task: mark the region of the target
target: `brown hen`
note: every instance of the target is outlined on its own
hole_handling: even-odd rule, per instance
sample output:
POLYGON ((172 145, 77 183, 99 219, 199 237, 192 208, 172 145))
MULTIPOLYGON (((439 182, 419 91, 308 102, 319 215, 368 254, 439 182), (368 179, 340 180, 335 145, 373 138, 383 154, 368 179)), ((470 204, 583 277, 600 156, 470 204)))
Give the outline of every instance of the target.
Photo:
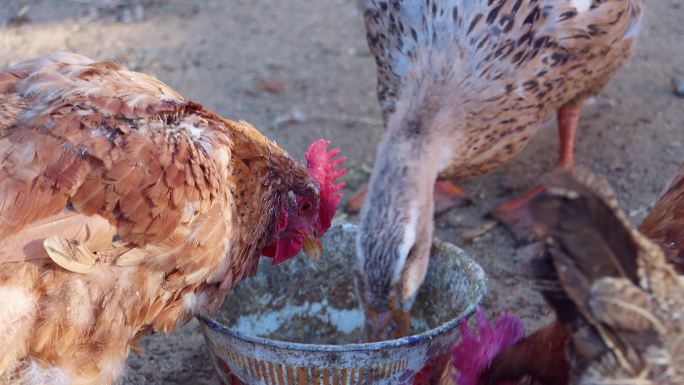
POLYGON ((219 308, 226 293, 243 278, 254 273, 262 251, 277 263, 294 256, 303 247, 316 256, 320 253, 320 237, 330 226, 342 186, 333 181, 342 174, 335 151, 327 152, 327 141, 316 141, 307 152, 308 170, 247 123, 228 121, 187 100, 158 80, 111 62, 96 62, 77 54, 59 53, 19 63, 0 72, 0 302, 0 383, 25 384, 109 384, 122 374, 126 357, 140 337, 151 332, 170 332, 193 316, 219 308))
POLYGON ((650 239, 660 245, 667 257, 668 261, 674 265, 680 274, 684 274, 684 162, 675 176, 662 193, 661 196, 649 214, 640 225, 639 230, 650 239))

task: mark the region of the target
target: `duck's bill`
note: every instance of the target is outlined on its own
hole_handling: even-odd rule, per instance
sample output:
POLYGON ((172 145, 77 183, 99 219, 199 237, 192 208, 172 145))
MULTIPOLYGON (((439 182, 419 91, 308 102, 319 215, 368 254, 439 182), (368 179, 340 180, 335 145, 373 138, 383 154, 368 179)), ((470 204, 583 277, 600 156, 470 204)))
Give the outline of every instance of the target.
POLYGON ((403 310, 390 306, 390 308, 381 310, 370 307, 365 309, 365 334, 366 342, 374 342, 397 339, 410 335, 411 315, 403 310))
POLYGON ((322 243, 320 239, 309 235, 305 235, 303 245, 303 249, 306 254, 310 258, 315 261, 319 260, 322 254, 322 243))

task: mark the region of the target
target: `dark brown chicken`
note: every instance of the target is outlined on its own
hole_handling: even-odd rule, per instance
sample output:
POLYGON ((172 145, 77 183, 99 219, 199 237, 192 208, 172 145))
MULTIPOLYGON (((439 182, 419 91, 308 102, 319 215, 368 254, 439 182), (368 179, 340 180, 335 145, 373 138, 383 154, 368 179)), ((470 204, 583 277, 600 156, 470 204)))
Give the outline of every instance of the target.
POLYGON ((321 251, 319 238, 329 227, 340 197, 335 179, 341 175, 336 151, 327 151, 327 141, 316 141, 307 152, 307 169, 247 123, 227 120, 182 97, 160 81, 111 62, 95 62, 80 55, 61 53, 26 61, 0 71, 0 279, 0 383, 27 385, 97 385, 113 383, 122 373, 127 355, 141 336, 151 332, 170 332, 193 316, 219 308, 227 292, 243 278, 254 273, 260 254, 272 257, 275 264, 295 256, 302 247, 316 256, 321 251))
MULTIPOLYGON (((596 179, 584 177, 585 186, 566 175, 558 175, 547 178, 545 185, 548 191, 530 205, 528 212, 552 244, 547 244, 558 270, 559 263, 554 253, 561 253, 589 270, 576 278, 586 286, 607 279, 604 275, 612 277, 618 273, 602 271, 603 263, 614 263, 620 276, 632 280, 630 285, 624 280, 606 290, 613 290, 611 302, 630 301, 635 307, 634 312, 612 307, 607 308, 624 322, 645 322, 633 313, 644 312, 645 317, 671 322, 673 307, 655 307, 671 301, 681 301, 681 289, 670 276, 672 267, 682 272, 682 254, 684 250, 684 163, 637 232, 631 228, 617 208, 617 203, 604 183, 597 183, 596 179), (663 282, 665 294, 639 287, 650 279, 661 279, 661 274, 663 282), (654 272, 639 271, 650 262, 654 264, 654 272), (646 309, 640 309, 645 294, 650 296, 646 309), (650 238, 658 245, 652 245, 646 238, 650 238), (669 265, 660 260, 664 255, 669 265), (653 258, 643 262, 640 258, 653 258)), ((602 381, 638 374, 652 378, 644 384, 677 383, 683 379, 678 371, 648 366, 647 349, 658 349, 669 354, 671 360, 682 359, 681 351, 669 351, 675 347, 658 345, 657 338, 682 338, 682 325, 675 323, 679 330, 662 329, 638 331, 633 337, 652 338, 626 347, 619 330, 608 331, 598 337, 593 318, 602 316, 588 313, 577 295, 583 295, 591 305, 591 298, 587 287, 564 287, 578 283, 564 281, 562 275, 568 271, 568 261, 557 272, 541 269, 541 286, 547 300, 556 311, 558 320, 498 354, 481 378, 481 385, 501 384, 529 377, 544 385, 559 385, 579 383, 577 371, 579 367, 599 365, 598 353, 620 358, 620 349, 627 349, 625 361, 618 362, 622 367, 612 367, 601 371, 602 381), (627 368, 634 355, 641 364, 627 368), (661 374, 662 369, 670 373, 656 380, 653 373, 661 374), (560 278, 565 294, 553 283, 560 278), (567 349, 581 350, 570 355, 571 361, 567 359, 567 349)))

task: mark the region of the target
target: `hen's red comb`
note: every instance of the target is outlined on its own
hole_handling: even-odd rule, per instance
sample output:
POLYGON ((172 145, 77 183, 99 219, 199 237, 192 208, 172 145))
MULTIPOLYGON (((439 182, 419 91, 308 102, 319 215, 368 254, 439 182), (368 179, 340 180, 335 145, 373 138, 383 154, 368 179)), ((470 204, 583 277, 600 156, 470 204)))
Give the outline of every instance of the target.
POLYGON ((328 151, 328 146, 330 142, 324 139, 319 139, 310 145, 305 154, 307 162, 307 167, 309 172, 318 185, 320 193, 319 226, 319 231, 323 232, 330 228, 335 213, 342 195, 339 191, 345 186, 343 182, 336 183, 334 181, 346 173, 347 169, 336 169, 345 161, 345 157, 335 158, 340 152, 339 148, 328 151))

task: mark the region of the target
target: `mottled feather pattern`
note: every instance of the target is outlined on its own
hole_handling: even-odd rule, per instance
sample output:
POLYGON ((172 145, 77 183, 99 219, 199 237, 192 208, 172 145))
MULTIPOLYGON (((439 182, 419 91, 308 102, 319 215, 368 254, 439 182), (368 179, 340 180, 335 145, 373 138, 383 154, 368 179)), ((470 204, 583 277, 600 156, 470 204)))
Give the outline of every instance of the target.
POLYGON ((33 385, 48 382, 48 376, 68 379, 71 384, 110 384, 122 373, 126 356, 140 337, 150 332, 170 332, 194 315, 217 309, 230 288, 255 271, 261 249, 270 240, 281 194, 303 190, 314 182, 306 169, 247 123, 226 120, 183 98, 160 81, 112 62, 95 62, 80 55, 60 53, 23 62, 0 72, 0 202, 0 242, 4 252, 0 258, 0 293, 15 293, 0 299, 0 308, 15 307, 11 320, 0 317, 0 344, 14 347, 0 355, 0 383, 33 385), (87 274, 79 274, 54 265, 40 246, 49 234, 76 238, 101 259, 87 274), (53 230, 67 224, 75 229, 53 230), (32 238, 32 249, 22 248, 32 238), (34 305, 16 307, 16 302, 34 305))
POLYGON ((547 191, 532 201, 529 208, 532 217, 545 234, 546 248, 543 261, 554 274, 546 273, 541 263, 539 273, 545 280, 555 275, 563 290, 543 290, 544 294, 559 315, 559 319, 569 336, 570 384, 642 383, 647 384, 678 384, 684 382, 684 372, 679 364, 684 360, 681 345, 684 335, 684 319, 681 313, 684 303, 684 282, 667 261, 662 250, 631 226, 612 198, 601 193, 591 180, 578 180, 567 174, 559 173, 544 179, 547 191), (575 311, 559 308, 571 303, 575 311), (558 301, 558 297, 564 297, 566 301, 558 301))
MULTIPOLYGON (((444 111, 453 110, 442 119, 459 124, 451 130, 459 130, 455 163, 445 174, 458 178, 467 178, 491 172, 521 150, 546 115, 563 104, 576 100, 580 101, 600 91, 628 56, 633 39, 624 38, 640 17, 642 0, 620 0, 594 1, 588 10, 579 12, 573 0, 530 1, 526 0, 367 0, 363 3, 369 48, 375 56, 378 69, 378 96, 386 123, 400 101, 409 104, 406 108, 434 115, 436 111, 430 104, 437 103, 444 111), (423 100, 427 95, 436 95, 434 100, 423 100)), ((411 119, 411 112, 403 112, 407 119, 411 119)), ((416 119, 432 119, 428 115, 416 119)))
POLYGON ((421 270, 429 256, 429 246, 432 236, 432 215, 435 211, 433 182, 437 179, 464 180, 492 172, 508 162, 521 151, 552 112, 577 111, 584 100, 600 91, 628 58, 644 0, 363 0, 362 4, 369 48, 377 64, 377 92, 386 129, 378 151, 361 216, 358 242, 359 266, 368 281, 369 298, 380 306, 387 302, 387 294, 400 286, 416 288, 422 283, 421 270), (413 273, 396 280, 396 270, 413 273), (398 245, 405 244, 409 258, 398 245), (418 216, 408 215, 415 209, 418 216))

